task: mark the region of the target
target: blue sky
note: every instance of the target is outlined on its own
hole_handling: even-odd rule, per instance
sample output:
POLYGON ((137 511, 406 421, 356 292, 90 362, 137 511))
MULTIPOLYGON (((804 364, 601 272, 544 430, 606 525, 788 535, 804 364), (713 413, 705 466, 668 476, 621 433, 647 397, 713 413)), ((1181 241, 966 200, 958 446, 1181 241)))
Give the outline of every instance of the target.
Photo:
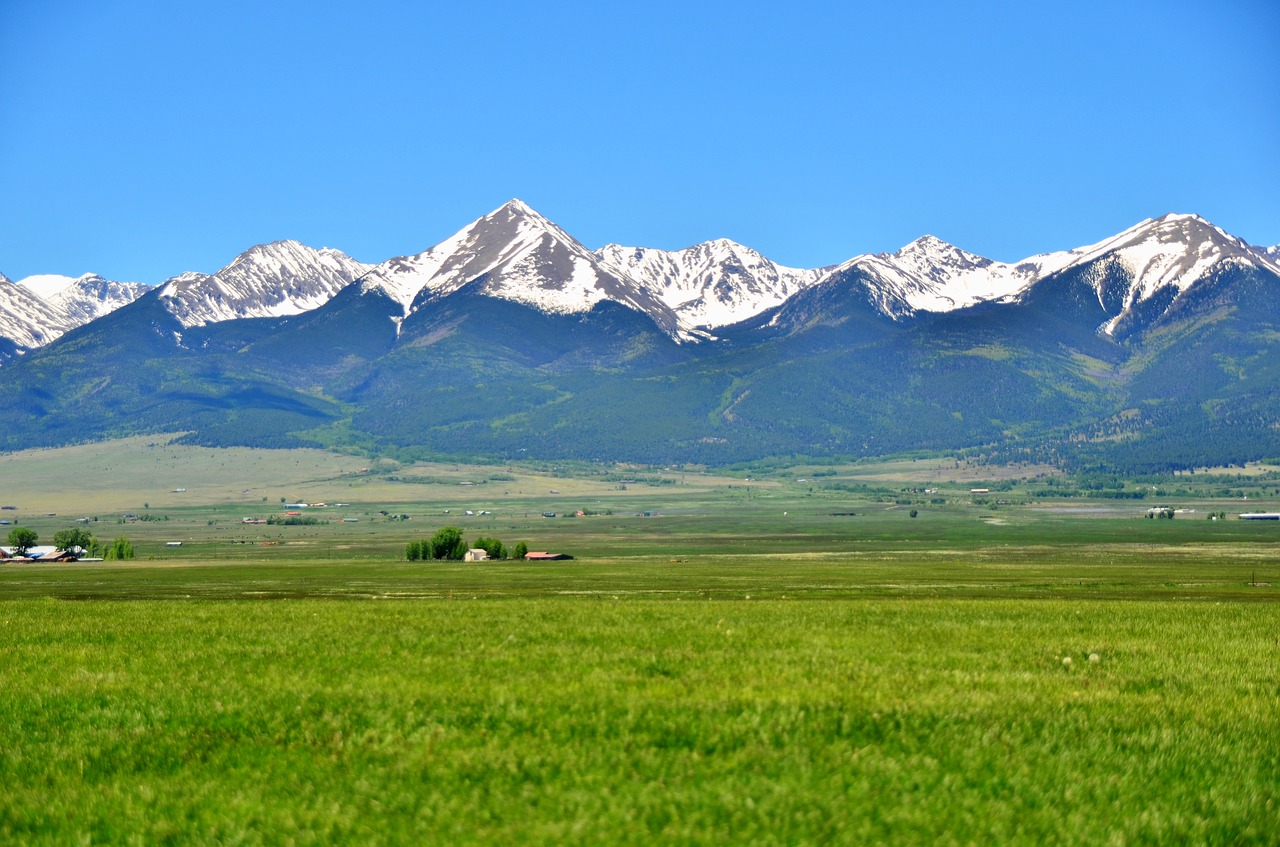
POLYGON ((185 270, 213 271, 253 244, 284 238, 340 248, 366 263, 423 250, 512 197, 520 197, 593 248, 609 242, 673 249, 720 236, 742 241, 785 265, 832 264, 862 252, 892 250, 927 232, 1000 261, 1090 243, 1166 211, 1195 212, 1254 243, 1280 243, 1280 5, 1270 0, 1069 2, 722 3, 336 2, 125 2, 121 0, 2 0, 0 9, 0 271, 15 279, 34 273, 85 273, 155 283, 185 270))

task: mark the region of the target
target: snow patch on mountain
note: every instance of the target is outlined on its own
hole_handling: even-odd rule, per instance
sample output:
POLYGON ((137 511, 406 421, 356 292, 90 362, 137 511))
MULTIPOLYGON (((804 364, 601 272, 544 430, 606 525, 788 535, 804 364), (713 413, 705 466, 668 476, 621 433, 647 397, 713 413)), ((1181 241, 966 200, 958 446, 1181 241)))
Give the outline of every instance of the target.
POLYGON ((31 349, 45 344, 72 328, 72 323, 27 287, 15 283, 0 274, 0 336, 9 339, 21 348, 31 349))
POLYGON ((780 304, 793 295, 816 282, 824 271, 792 268, 778 265, 754 250, 727 239, 718 239, 675 251, 610 244, 594 252, 602 264, 619 277, 629 278, 673 310, 684 332, 693 332, 698 328, 716 328, 739 322, 780 304))
POLYGON ((74 326, 80 326, 132 302, 149 290, 149 286, 136 282, 124 282, 108 280, 97 274, 85 274, 44 298, 51 307, 68 318, 74 326))
MULTIPOLYGON (((1280 274, 1280 267, 1262 252, 1215 226, 1197 215, 1171 213, 1160 217, 1146 220, 1116 235, 1094 244, 1061 254, 1068 260, 1058 270, 1080 267, 1105 259, 1116 262, 1126 271, 1130 281, 1121 309, 1099 330, 1110 335, 1135 306, 1171 288, 1175 299, 1225 264, 1266 269, 1280 274)), ((1106 306, 1101 276, 1094 286, 1100 304, 1106 306)))
POLYGON ((189 272, 163 282, 160 295, 169 310, 185 328, 233 319, 295 315, 323 305, 340 290, 371 269, 339 251, 327 248, 318 250, 291 240, 256 246, 237 257, 228 265, 213 275, 189 272))
POLYGON ((1158 218, 1146 220, 1117 235, 1091 246, 1071 252, 1079 256, 1073 260, 1072 265, 1083 264, 1108 255, 1117 257, 1133 275, 1134 281, 1131 289, 1129 303, 1145 300, 1157 291, 1170 285, 1183 292, 1224 260, 1231 259, 1257 265, 1257 255, 1249 245, 1196 215, 1182 214, 1169 214, 1158 218))
POLYGON ((72 285, 77 281, 77 277, 54 274, 41 274, 25 277, 16 283, 30 291, 43 300, 47 301, 72 285))
POLYGON ((1255 252, 1263 258, 1280 274, 1280 245, 1268 247, 1254 247, 1255 252))
POLYGON ((860 271, 873 282, 871 295, 881 312, 896 319, 904 318, 918 311, 945 312, 974 305, 985 301, 1010 299, 1045 274, 1067 263, 1064 253, 1051 253, 1034 256, 1016 263, 1001 263, 967 252, 932 235, 926 235, 891 253, 867 254, 854 257, 831 271, 829 277, 839 279, 852 270, 860 271))

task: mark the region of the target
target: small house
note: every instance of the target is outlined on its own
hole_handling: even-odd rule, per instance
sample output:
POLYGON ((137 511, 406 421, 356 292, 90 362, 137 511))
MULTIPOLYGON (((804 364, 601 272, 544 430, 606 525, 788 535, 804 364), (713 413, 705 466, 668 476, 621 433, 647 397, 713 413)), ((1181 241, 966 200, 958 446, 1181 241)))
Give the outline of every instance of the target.
POLYGON ((471 562, 485 561, 489 558, 486 550, 479 548, 473 548, 467 550, 464 556, 464 561, 471 562))

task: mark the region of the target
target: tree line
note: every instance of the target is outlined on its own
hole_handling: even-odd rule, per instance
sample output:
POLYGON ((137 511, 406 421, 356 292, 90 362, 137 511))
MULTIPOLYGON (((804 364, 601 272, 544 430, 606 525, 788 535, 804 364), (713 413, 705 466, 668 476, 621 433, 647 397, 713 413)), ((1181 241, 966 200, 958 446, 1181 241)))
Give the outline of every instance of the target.
MULTIPOLYGON (((78 549, 90 557, 101 557, 108 560, 121 560, 134 558, 134 546, 123 534, 109 544, 100 541, 86 530, 76 528, 55 532, 52 545, 57 549, 70 552, 78 549)), ((8 535, 9 545, 15 554, 23 556, 33 547, 37 545, 39 538, 38 533, 27 527, 14 527, 8 535)))

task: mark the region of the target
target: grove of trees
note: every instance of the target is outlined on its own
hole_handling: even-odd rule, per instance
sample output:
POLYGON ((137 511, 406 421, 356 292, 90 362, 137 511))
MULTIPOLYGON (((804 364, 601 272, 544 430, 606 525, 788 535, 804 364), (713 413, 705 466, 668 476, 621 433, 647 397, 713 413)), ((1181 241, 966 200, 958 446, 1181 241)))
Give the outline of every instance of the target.
POLYGON ((108 560, 122 560, 134 558, 134 548, 131 542, 124 536, 118 536, 111 545, 106 548, 104 558, 108 560))
POLYGON ((521 542, 517 545, 511 554, 500 539, 478 536, 470 546, 464 540, 462 530, 455 526, 446 526, 436 531, 430 539, 410 541, 406 548, 406 558, 411 561, 428 560, 463 560, 468 549, 472 548, 485 550, 490 559, 523 558, 528 546, 521 542))

